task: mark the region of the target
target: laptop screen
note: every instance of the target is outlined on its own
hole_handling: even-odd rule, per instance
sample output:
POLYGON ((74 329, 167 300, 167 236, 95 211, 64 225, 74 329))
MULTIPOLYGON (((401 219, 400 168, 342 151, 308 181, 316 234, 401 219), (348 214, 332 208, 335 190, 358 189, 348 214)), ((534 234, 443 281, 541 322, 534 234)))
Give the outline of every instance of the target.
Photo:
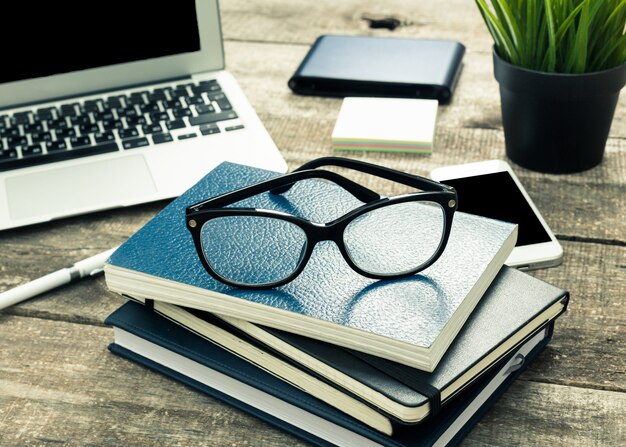
POLYGON ((99 2, 66 3, 62 2, 5 2, 2 7, 2 24, 0 28, 0 40, 3 44, 0 83, 4 83, 129 62, 200 51, 200 39, 194 0, 179 0, 166 6, 159 2, 107 0, 99 2))

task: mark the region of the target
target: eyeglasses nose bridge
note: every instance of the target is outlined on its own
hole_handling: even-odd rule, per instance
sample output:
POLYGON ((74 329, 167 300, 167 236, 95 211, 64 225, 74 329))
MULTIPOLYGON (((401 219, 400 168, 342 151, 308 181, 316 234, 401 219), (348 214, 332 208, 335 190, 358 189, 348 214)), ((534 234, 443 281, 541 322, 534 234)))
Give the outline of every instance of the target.
POLYGON ((337 228, 335 225, 312 223, 310 236, 313 240, 309 242, 315 244, 322 241, 335 241, 337 237, 337 228))

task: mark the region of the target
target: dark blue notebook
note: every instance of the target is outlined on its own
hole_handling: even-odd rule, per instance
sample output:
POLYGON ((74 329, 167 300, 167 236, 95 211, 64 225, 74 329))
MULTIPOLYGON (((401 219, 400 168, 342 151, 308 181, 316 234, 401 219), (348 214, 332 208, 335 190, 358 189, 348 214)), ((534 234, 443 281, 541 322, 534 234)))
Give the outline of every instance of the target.
MULTIPOLYGON (((512 268, 504 266, 433 373, 428 373, 372 356, 309 338, 253 324, 245 321, 158 302, 154 303, 154 311, 253 363, 270 370, 277 376, 297 385, 299 376, 294 374, 288 364, 294 364, 305 374, 320 378, 346 394, 354 396, 401 424, 417 424, 434 415, 443 404, 452 399, 471 383, 497 365, 535 334, 537 330, 557 318, 566 310, 569 298, 566 291, 512 268), (283 360, 270 365, 267 361, 268 357, 277 357, 283 360)), ((337 401, 320 387, 313 387, 310 394, 333 405, 337 401)))
MULTIPOLYGON (((217 281, 207 273, 198 258, 192 238, 185 226, 185 208, 204 199, 273 177, 280 174, 231 163, 223 163, 168 206, 127 241, 113 254, 105 268, 106 280, 110 290, 133 297, 157 300, 239 318, 372 354, 428 371, 433 370, 514 247, 518 226, 503 222, 456 212, 446 250, 438 261, 420 274, 394 281, 377 281, 359 275, 348 266, 334 243, 326 241, 317 245, 304 271, 293 281, 281 287, 262 291, 253 291, 234 288, 217 281)), ((262 194, 238 203, 237 206, 274 209, 322 223, 328 222, 363 204, 342 188, 319 180, 304 180, 282 195, 262 194)))
POLYGON ((113 352, 150 368, 243 410, 265 421, 319 446, 365 446, 413 447, 439 445, 456 445, 550 339, 553 327, 551 323, 530 339, 494 371, 469 387, 426 424, 400 428, 391 436, 384 435, 251 364, 136 303, 129 302, 108 317, 105 323, 115 327, 115 342, 108 347, 113 352))

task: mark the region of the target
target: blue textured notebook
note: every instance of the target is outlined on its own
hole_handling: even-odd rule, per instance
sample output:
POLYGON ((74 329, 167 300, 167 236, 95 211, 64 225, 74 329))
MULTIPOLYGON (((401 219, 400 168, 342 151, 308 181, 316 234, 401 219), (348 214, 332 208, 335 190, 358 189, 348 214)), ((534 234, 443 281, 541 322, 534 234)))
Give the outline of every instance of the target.
POLYGON ((450 446, 458 444, 479 419, 545 345, 551 337, 553 325, 548 325, 524 344, 496 370, 485 376, 468 388, 443 409, 438 416, 421 425, 404 427, 390 436, 378 432, 358 421, 204 339, 171 322, 138 304, 129 302, 108 317, 105 323, 115 327, 115 343, 108 346, 112 352, 148 367, 236 407, 318 446, 370 447, 375 446, 399 447, 450 446))
MULTIPOLYGON (((276 173, 224 162, 168 206, 127 241, 113 254, 105 268, 106 280, 110 290, 133 297, 157 300, 239 318, 347 347, 428 371, 433 370, 513 248, 518 234, 516 225, 456 212, 447 247, 440 259, 421 273, 401 280, 377 281, 359 275, 346 264, 334 242, 323 242, 317 245, 304 271, 292 282, 278 288, 261 291, 251 291, 230 287, 215 280, 205 271, 198 258, 191 236, 185 227, 185 208, 201 200, 279 175, 276 173)), ((237 206, 275 209, 319 222, 329 222, 362 204, 337 185, 317 180, 304 180, 282 195, 262 194, 238 203, 237 206)))

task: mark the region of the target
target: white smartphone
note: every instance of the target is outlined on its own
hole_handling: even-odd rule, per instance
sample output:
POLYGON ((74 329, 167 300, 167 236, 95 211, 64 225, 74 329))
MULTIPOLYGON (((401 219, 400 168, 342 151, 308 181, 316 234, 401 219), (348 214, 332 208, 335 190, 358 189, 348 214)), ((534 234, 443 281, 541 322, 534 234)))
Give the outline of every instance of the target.
POLYGON ((562 248, 508 163, 500 160, 489 160, 481 162, 444 167, 433 170, 431 174, 433 179, 454 187, 457 191, 460 211, 519 224, 517 245, 505 263, 510 266, 525 270, 556 266, 562 262, 563 252, 562 248))

